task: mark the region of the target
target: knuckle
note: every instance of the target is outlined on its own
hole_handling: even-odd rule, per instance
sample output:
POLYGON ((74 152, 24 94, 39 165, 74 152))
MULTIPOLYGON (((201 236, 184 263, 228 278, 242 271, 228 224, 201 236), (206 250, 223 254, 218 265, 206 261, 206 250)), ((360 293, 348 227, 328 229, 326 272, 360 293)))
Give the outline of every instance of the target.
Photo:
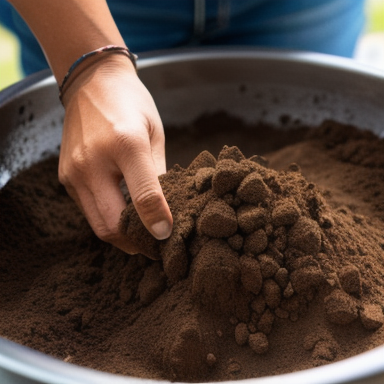
POLYGON ((81 150, 74 150, 70 156, 63 157, 60 162, 59 167, 58 177, 60 182, 65 185, 71 184, 71 181, 75 180, 78 176, 84 174, 88 166, 88 162, 87 157, 85 152, 81 150))
POLYGON ((75 174, 78 173, 83 173, 86 168, 87 168, 89 164, 88 157, 89 157, 85 150, 81 149, 78 149, 73 151, 71 156, 70 159, 70 165, 72 170, 75 174))
POLYGON ((70 177, 69 179, 68 174, 65 169, 61 166, 60 165, 58 172, 58 176, 59 182, 65 186, 70 184, 70 177))
POLYGON ((146 145, 146 139, 145 135, 135 132, 131 132, 128 134, 125 132, 119 132, 116 136, 115 145, 116 151, 121 150, 123 153, 128 151, 129 153, 133 154, 141 152, 144 145, 146 145))
POLYGON ((93 226, 93 230, 97 237, 101 240, 108 243, 112 243, 116 242, 119 236, 115 228, 110 228, 104 223, 97 223, 93 226))
POLYGON ((137 210, 145 214, 147 214, 151 212, 156 211, 162 203, 162 194, 158 191, 151 189, 149 190, 145 190, 139 193, 133 200, 133 202, 137 210))
POLYGON ((68 166, 61 164, 59 165, 58 174, 58 178, 60 183, 66 187, 71 187, 72 185, 72 180, 70 168, 68 166))

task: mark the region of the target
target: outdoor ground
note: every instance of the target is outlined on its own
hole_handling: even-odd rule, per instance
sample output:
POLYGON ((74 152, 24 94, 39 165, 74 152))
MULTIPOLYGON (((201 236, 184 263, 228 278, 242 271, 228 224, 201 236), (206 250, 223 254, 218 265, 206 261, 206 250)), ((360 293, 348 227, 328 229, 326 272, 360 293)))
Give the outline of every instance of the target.
MULTIPOLYGON (((366 7, 366 12, 367 22, 364 34, 361 38, 356 49, 355 59, 366 64, 375 66, 384 70, 384 0, 367 0, 366 7)), ((18 57, 18 43, 16 38, 0 25, 0 90, 18 81, 23 77, 20 69, 18 57)))

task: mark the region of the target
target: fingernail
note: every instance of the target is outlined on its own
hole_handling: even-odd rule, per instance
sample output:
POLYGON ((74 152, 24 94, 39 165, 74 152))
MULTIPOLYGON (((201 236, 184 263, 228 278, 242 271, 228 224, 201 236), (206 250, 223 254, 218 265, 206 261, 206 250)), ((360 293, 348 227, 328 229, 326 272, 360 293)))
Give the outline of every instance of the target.
POLYGON ((163 240, 167 238, 171 235, 172 229, 171 225, 166 220, 162 220, 152 225, 151 229, 152 234, 159 240, 163 240))

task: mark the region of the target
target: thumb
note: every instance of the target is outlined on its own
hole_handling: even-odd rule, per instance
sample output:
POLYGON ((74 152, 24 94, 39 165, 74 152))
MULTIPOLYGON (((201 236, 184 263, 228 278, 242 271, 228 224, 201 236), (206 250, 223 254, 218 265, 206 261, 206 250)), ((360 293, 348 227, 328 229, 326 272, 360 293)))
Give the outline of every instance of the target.
POLYGON ((135 141, 134 145, 132 144, 122 160, 122 164, 118 164, 120 169, 123 173, 132 201, 141 220, 146 228, 156 239, 161 240, 168 238, 172 232, 173 218, 161 188, 158 177, 158 172, 157 167, 152 156, 150 141, 143 138, 135 141))

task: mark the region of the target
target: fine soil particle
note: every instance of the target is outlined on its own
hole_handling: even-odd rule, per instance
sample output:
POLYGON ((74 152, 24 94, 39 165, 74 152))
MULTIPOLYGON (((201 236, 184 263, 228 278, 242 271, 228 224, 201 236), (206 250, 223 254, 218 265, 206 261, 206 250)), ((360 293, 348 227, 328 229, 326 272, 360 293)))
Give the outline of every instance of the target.
MULTIPOLYGON (((329 121, 312 130, 298 129, 283 146, 280 138, 273 145, 274 129, 263 126, 263 138, 258 132, 259 147, 264 143, 270 152, 252 153, 247 127, 236 119, 220 115, 198 120, 196 127, 218 127, 225 119, 236 135, 248 138, 244 155, 237 146, 223 146, 218 153, 193 147, 194 128, 186 129, 191 154, 183 153, 189 165, 175 165, 159 178, 174 218, 174 229, 170 239, 155 241, 142 225, 127 194, 127 207, 121 215, 120 228, 142 251, 143 255, 129 256, 96 238, 83 217, 57 180, 57 157, 46 160, 15 176, 0 192, 1 215, 0 220, 0 335, 72 363, 110 372, 147 378, 183 381, 215 381, 240 379, 285 373, 330 363, 379 346, 384 338, 384 142, 371 134, 329 121)), ((217 134, 214 128, 212 134, 205 132, 207 142, 217 134)), ((178 140, 172 141, 172 134, 168 149, 177 147, 178 140)), ((224 129, 227 142, 231 144, 230 133, 224 129)))

